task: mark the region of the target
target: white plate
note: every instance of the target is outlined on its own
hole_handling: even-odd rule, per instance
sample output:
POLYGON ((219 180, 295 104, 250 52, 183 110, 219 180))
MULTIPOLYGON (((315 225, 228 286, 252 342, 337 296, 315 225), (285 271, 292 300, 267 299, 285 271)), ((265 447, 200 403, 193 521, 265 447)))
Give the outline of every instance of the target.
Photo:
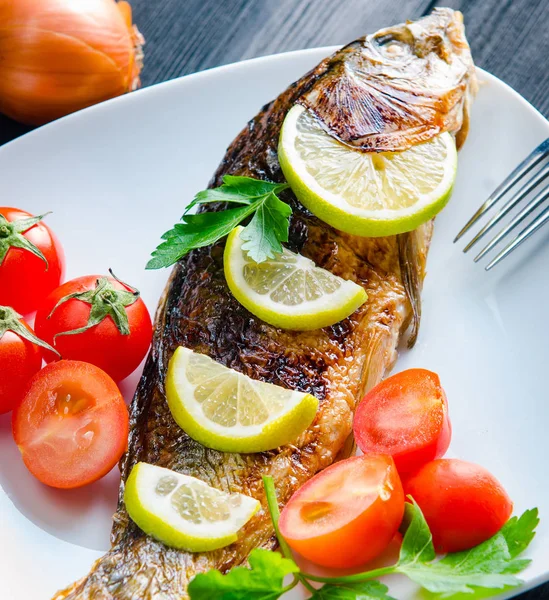
MULTIPOLYGON (((545 463, 549 454, 547 378, 549 323, 546 306, 549 293, 548 228, 519 249, 510 259, 488 274, 451 242, 457 231, 492 189, 532 148, 549 135, 549 124, 519 95, 491 75, 481 73, 482 85, 474 106, 471 134, 460 156, 457 185, 450 205, 437 220, 424 294, 424 317, 416 349, 402 355, 397 369, 421 366, 438 372, 447 391, 454 431, 450 454, 483 464, 503 482, 516 504, 516 512, 538 505, 542 519, 537 537, 529 551, 534 563, 523 575, 529 587, 549 578, 549 480, 545 463)), ((60 234, 68 256, 68 277, 107 271, 109 266, 124 280, 139 286, 150 309, 154 310, 168 272, 145 272, 143 267, 160 234, 173 224, 195 192, 205 187, 232 139, 259 108, 333 50, 325 48, 261 58, 185 77, 96 106, 40 129, 0 148, 0 202, 37 213, 54 210, 47 222, 60 234)), ((0 419, 0 572, 3 600, 48 600, 53 593, 86 573, 94 560, 109 548, 110 518, 116 504, 117 472, 91 487, 67 493, 43 487, 27 473, 11 438, 8 416, 0 419)), ((413 597, 415 588, 402 579, 395 579, 390 589, 399 599, 413 597)), ((136 377, 124 386, 130 399, 136 377)))

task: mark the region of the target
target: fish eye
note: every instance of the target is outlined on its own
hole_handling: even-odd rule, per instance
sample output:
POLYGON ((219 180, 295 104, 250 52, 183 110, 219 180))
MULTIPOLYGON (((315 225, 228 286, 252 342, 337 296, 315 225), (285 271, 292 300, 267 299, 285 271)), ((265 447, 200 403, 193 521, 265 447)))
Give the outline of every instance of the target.
POLYGON ((375 41, 378 48, 382 53, 389 58, 393 58, 397 59, 407 54, 409 49, 407 45, 392 34, 386 34, 375 38, 375 41))
POLYGON ((397 41, 396 37, 391 33, 382 35, 374 37, 378 46, 385 46, 390 44, 393 42, 397 41))

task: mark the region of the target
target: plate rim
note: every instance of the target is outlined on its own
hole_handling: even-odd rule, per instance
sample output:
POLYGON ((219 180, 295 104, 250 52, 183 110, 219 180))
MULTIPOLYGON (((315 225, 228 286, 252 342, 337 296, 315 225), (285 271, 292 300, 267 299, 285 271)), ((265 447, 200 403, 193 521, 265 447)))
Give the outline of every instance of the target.
MULTIPOLYGON (((214 77, 219 73, 229 73, 234 70, 245 69, 250 65, 261 63, 267 64, 281 60, 285 60, 294 56, 315 55, 315 54, 328 56, 344 46, 340 45, 331 45, 287 51, 260 56, 209 68, 150 85, 85 108, 38 127, 11 140, 0 146, 0 160, 9 150, 38 136, 46 135, 51 131, 81 119, 86 119, 92 115, 99 115, 104 111, 109 111, 124 104, 139 102, 141 98, 152 95, 169 88, 206 78, 214 77)), ((491 82, 504 87, 509 92, 527 109, 539 117, 549 126, 549 122, 540 111, 509 84, 481 67, 475 66, 476 72, 480 75, 481 85, 485 82, 491 82)))

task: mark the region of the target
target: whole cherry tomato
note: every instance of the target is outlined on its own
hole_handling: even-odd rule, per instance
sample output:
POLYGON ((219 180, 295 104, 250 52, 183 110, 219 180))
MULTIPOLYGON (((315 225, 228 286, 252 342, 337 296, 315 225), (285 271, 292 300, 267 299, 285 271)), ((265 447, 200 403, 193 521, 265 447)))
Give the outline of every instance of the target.
POLYGON ((432 532, 435 549, 439 552, 455 552, 469 549, 485 541, 497 533, 511 516, 513 505, 504 488, 492 474, 479 465, 455 459, 439 459, 426 464, 404 481, 405 494, 412 496, 420 507, 432 532))
POLYGON ((27 314, 39 308, 40 304, 51 291, 58 287, 64 274, 65 262, 62 246, 53 232, 42 220, 43 216, 34 216, 17 208, 0 207, 0 305, 10 306, 22 314, 27 314))
MULTIPOLYGON (((152 322, 148 311, 137 290, 112 277, 94 276, 80 277, 67 282, 52 292, 36 315, 35 329, 40 337, 56 348, 64 359, 84 361, 96 365, 107 373, 116 381, 122 380, 136 369, 146 354, 152 339, 152 322)), ((49 362, 55 357, 46 350, 43 357, 49 362)))
POLYGON ((25 320, 10 307, 0 306, 0 413, 6 413, 13 409, 21 398, 30 379, 40 370, 42 363, 42 353, 39 346, 45 344, 37 338, 25 320))

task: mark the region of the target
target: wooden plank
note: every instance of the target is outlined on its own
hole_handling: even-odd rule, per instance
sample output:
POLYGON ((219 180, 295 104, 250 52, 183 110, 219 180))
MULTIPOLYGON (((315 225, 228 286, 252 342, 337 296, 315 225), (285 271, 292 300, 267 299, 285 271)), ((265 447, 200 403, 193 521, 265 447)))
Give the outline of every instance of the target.
POLYGON ((396 2, 375 2, 368 0, 222 0, 195 0, 184 2, 173 0, 155 3, 154 11, 150 9, 151 0, 133 0, 135 19, 148 41, 146 48, 146 67, 142 79, 146 85, 200 70, 248 58, 302 48, 345 43, 366 33, 402 20, 404 15, 412 19, 420 16, 428 4, 428 0, 407 0, 396 2), (178 19, 173 18, 177 9, 178 19))
MULTIPOLYGON (((542 59, 549 54, 549 34, 546 27, 549 17, 546 0, 430 0, 415 0, 376 2, 369 0, 224 0, 164 0, 133 0, 135 19, 147 39, 143 86, 199 70, 251 57, 306 47, 344 43, 365 33, 407 18, 416 18, 436 5, 449 5, 464 12, 468 35, 476 62, 506 81, 535 105, 544 115, 549 116, 549 74, 542 59)), ((26 132, 29 128, 0 117, 0 144, 26 132)))
MULTIPOLYGON (((364 34, 400 21, 404 18, 418 18, 425 9, 429 0, 378 1, 374 0, 130 0, 133 6, 135 21, 146 38, 145 63, 142 80, 144 86, 208 68, 252 57, 309 47, 346 43, 364 34)), ((0 116, 0 145, 31 129, 0 116)))

